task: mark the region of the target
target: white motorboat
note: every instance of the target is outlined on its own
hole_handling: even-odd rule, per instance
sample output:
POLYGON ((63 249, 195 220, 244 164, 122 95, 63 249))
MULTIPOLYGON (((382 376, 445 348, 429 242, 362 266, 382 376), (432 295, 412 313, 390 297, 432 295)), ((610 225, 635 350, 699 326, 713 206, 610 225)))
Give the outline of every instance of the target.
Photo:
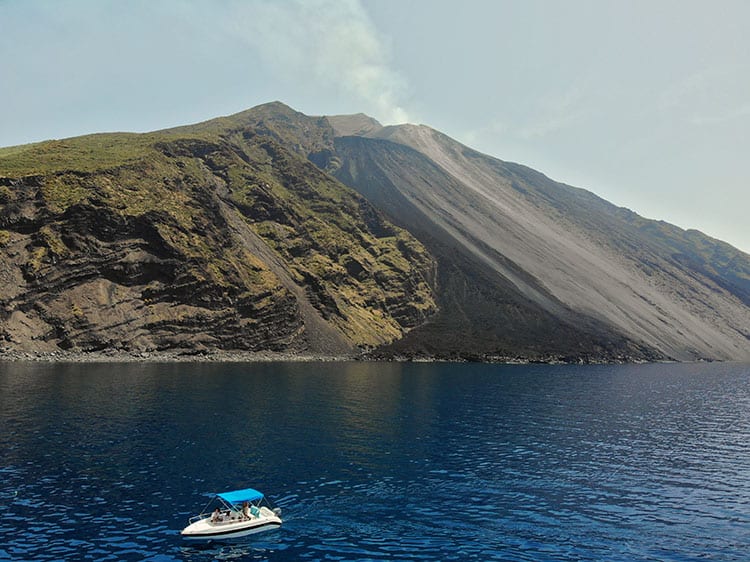
POLYGON ((262 493, 253 489, 245 489, 220 493, 210 500, 199 515, 190 518, 188 526, 181 531, 182 538, 203 541, 233 539, 279 527, 282 522, 280 516, 281 512, 280 508, 273 508, 262 493), (210 508, 214 504, 218 505, 211 513, 210 508))

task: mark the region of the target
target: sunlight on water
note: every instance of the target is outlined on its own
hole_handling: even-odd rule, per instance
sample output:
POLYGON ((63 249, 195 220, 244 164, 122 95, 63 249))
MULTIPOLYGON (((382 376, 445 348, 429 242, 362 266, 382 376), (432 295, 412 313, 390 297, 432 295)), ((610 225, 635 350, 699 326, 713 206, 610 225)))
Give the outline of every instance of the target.
POLYGON ((462 364, 341 364, 145 364, 95 365, 0 364, 0 559, 21 560, 492 560, 650 560, 745 559, 750 546, 750 368, 745 365, 669 365, 594 367, 499 366, 462 364), (257 486, 284 510, 282 528, 229 544, 184 545, 178 532, 214 491, 257 486))

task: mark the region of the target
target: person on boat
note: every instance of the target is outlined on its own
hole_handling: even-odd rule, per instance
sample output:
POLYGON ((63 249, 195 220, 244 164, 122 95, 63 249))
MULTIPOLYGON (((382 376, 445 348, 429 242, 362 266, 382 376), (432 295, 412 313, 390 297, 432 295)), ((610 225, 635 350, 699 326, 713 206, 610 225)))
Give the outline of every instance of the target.
POLYGON ((244 519, 248 520, 250 519, 250 515, 249 504, 246 500, 243 504, 242 511, 244 519))
POLYGON ((221 513, 219 508, 217 507, 214 511, 211 519, 212 523, 216 523, 222 521, 222 518, 221 513))

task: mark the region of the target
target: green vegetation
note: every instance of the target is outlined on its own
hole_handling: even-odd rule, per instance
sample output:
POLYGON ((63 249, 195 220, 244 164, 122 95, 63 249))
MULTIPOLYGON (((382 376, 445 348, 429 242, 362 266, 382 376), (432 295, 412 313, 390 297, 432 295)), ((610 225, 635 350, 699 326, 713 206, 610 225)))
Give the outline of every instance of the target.
POLYGON ((61 172, 97 172, 138 162, 154 155, 155 147, 160 143, 169 143, 178 139, 184 141, 218 141, 218 136, 208 134, 198 135, 187 132, 180 134, 175 130, 141 134, 135 133, 101 133, 59 140, 52 140, 31 144, 0 148, 0 177, 15 177, 33 175, 46 175, 61 172))
POLYGON ((8 148, 0 149, 0 175, 10 176, 41 175, 64 171, 89 172, 113 167, 136 160, 144 155, 150 143, 143 135, 120 133, 90 135, 61 140, 54 140, 8 148))
POLYGON ((43 263, 48 256, 48 252, 47 248, 43 247, 36 247, 30 254, 29 259, 26 263, 26 271, 32 274, 37 274, 41 270, 43 263))
POLYGON ((57 213, 62 213, 68 209, 71 205, 84 201, 89 195, 89 190, 83 185, 79 176, 68 173, 53 175, 46 178, 40 192, 52 212, 57 213))
POLYGON ((68 255, 69 251, 67 247, 63 242, 59 235, 54 231, 50 225, 44 225, 39 231, 39 233, 41 240, 51 253, 59 257, 64 257, 68 255))

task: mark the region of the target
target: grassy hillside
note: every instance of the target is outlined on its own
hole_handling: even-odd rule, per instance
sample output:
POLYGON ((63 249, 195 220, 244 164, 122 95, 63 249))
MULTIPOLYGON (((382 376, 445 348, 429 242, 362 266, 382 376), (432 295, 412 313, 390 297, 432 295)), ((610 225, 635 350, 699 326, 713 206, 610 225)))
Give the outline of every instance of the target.
POLYGON ((101 134, 0 149, 0 241, 4 288, 0 292, 0 334, 9 346, 32 349, 79 348, 170 349, 295 349, 337 353, 356 346, 370 347, 399 338, 436 308, 427 282, 434 264, 422 246, 411 235, 385 221, 363 198, 279 143, 283 136, 264 124, 262 109, 189 127, 144 134, 101 134))

